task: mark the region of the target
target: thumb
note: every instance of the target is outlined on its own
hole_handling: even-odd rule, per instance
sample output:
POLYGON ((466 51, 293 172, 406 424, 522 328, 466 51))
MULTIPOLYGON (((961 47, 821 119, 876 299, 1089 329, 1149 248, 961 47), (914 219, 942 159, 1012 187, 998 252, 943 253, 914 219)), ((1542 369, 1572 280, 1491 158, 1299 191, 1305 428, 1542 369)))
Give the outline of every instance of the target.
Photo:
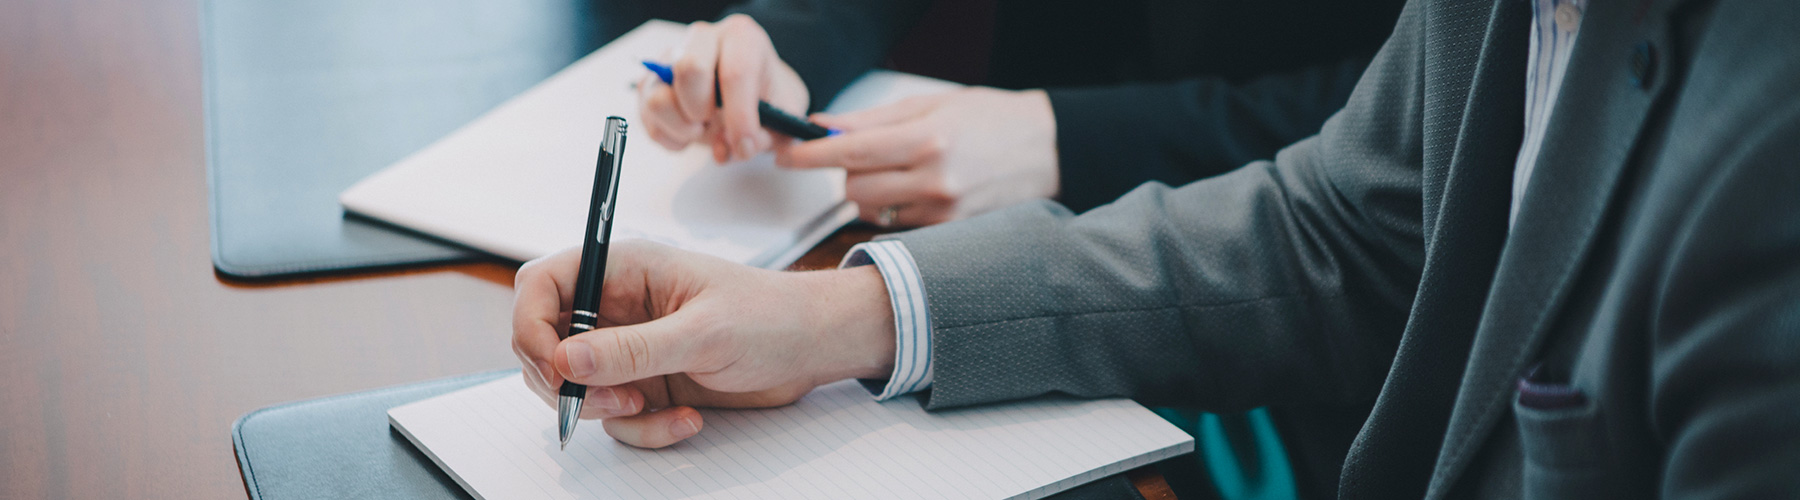
POLYGON ((552 358, 556 370, 567 380, 591 386, 613 386, 647 378, 690 370, 696 353, 689 347, 699 343, 684 338, 683 315, 678 313, 645 323, 592 330, 563 340, 559 343, 552 358))

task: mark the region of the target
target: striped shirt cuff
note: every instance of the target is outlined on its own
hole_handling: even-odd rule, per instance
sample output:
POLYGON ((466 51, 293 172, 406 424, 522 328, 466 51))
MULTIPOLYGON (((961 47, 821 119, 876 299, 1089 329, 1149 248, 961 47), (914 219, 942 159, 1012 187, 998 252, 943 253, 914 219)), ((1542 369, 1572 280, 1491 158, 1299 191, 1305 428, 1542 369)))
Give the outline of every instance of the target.
POLYGON ((884 279, 894 312, 896 337, 896 356, 893 372, 887 380, 863 380, 864 385, 879 401, 927 389, 933 381, 933 370, 931 356, 931 323, 919 270, 910 253, 899 240, 882 240, 855 245, 848 253, 838 268, 845 268, 874 264, 884 279))

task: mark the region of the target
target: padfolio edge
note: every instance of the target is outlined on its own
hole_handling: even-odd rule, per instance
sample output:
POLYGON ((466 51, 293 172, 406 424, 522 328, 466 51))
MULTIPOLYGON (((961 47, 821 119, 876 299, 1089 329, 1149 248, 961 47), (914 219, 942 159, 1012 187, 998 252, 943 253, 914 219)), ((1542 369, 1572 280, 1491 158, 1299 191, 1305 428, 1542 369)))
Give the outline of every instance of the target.
POLYGON ((504 369, 276 405, 249 412, 232 423, 232 436, 240 471, 249 497, 255 500, 278 500, 327 498, 472 498, 403 436, 391 430, 386 413, 389 408, 440 395, 516 373, 518 369, 504 369))

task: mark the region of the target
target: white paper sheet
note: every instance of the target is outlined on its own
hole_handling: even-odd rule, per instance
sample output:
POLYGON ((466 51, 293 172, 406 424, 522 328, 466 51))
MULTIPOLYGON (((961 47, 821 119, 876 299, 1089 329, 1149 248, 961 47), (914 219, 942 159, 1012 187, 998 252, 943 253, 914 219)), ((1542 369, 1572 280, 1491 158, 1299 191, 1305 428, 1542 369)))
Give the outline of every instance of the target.
MULTIPOLYGON (((781 269, 813 245, 856 216, 855 206, 844 199, 841 169, 787 170, 775 168, 768 156, 722 167, 714 164, 704 144, 670 152, 651 140, 639 129, 635 84, 648 74, 641 60, 660 60, 683 38, 683 25, 651 20, 428 147, 359 182, 340 195, 340 203, 350 211, 509 258, 525 261, 577 245, 583 236, 599 143, 607 115, 623 116, 631 124, 621 176, 614 239, 648 239, 756 266, 781 269)), ((955 89, 955 83, 877 70, 843 91, 827 110, 842 113, 912 96, 955 89)))
POLYGON ((584 421, 565 452, 558 448, 554 411, 530 392, 518 375, 389 410, 391 424, 476 497, 492 500, 518 498, 742 498, 973 499, 1040 498, 1090 481, 1194 450, 1191 437, 1131 400, 1046 399, 929 413, 911 396, 877 403, 856 381, 844 381, 821 387, 792 406, 762 410, 702 410, 704 431, 684 442, 661 450, 636 449, 613 441, 596 421, 584 421))

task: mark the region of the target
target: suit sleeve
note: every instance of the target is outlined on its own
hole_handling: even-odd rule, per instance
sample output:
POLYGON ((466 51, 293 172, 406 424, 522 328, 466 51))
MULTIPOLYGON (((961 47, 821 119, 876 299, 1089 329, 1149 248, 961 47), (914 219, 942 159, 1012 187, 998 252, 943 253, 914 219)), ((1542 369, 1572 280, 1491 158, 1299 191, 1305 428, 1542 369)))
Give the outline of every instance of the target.
POLYGON ((1343 107, 1369 61, 1366 55, 1237 83, 1215 76, 1167 82, 1084 88, 1053 88, 1047 90, 1056 118, 1061 192, 1056 200, 1077 213, 1113 201, 1142 183, 1154 181, 1177 186, 1232 170, 1254 160, 1271 158, 1278 149, 1317 133, 1326 119, 1343 107))
POLYGON ((842 90, 859 76, 878 65, 892 47, 917 21, 930 4, 930 0, 754 0, 727 10, 725 14, 746 13, 767 31, 779 56, 795 70, 806 84, 810 96, 809 113, 821 110, 842 90))
POLYGON ((1800 152, 1800 108, 1789 101, 1784 125, 1755 120, 1730 142, 1733 151, 1711 160, 1706 176, 1715 184, 1689 206, 1671 207, 1672 217, 1684 219, 1654 303, 1645 308, 1654 313, 1650 400, 1653 423, 1666 450, 1661 496, 1672 498, 1778 498, 1800 491, 1800 475, 1794 474, 1800 456, 1800 354, 1800 218, 1800 172, 1793 165, 1800 152))
POLYGON ((942 408, 1058 393, 1085 397, 1128 396, 1152 405, 1180 405, 1220 411, 1274 404, 1367 400, 1377 391, 1391 361, 1423 264, 1421 225, 1422 102, 1421 33, 1416 4, 1409 4, 1392 36, 1374 60, 1341 113, 1326 122, 1320 134, 1228 174, 1174 189, 1153 182, 1079 217, 1050 201, 1023 205, 968 220, 899 234, 920 268, 933 327, 934 385, 926 397, 929 408, 942 408))

